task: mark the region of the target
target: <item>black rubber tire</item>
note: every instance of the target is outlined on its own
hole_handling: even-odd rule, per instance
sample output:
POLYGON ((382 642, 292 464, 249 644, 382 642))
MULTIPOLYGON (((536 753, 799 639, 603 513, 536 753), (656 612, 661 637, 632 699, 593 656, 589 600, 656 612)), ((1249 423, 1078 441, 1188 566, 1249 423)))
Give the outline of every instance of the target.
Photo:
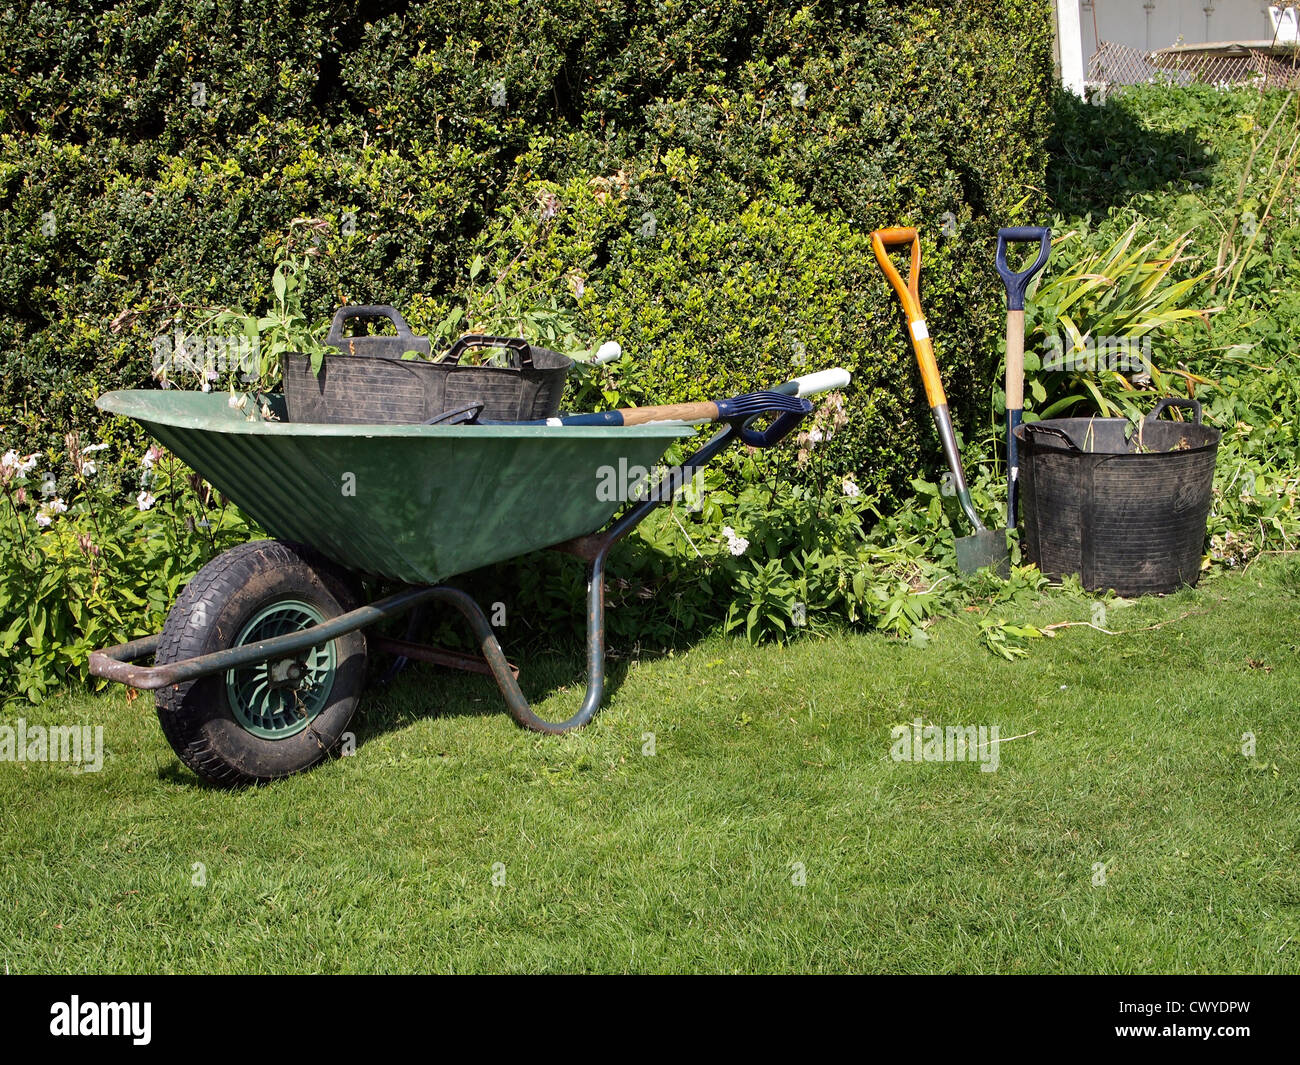
MULTIPOLYGON (((336 750, 355 710, 365 680, 366 646, 364 635, 358 630, 335 639, 336 672, 326 704, 303 731, 279 740, 253 735, 238 721, 229 703, 224 672, 158 690, 155 701, 162 732, 182 762, 207 782, 224 787, 238 787, 271 781, 311 768, 336 750)), ((356 608, 358 600, 348 575, 303 546, 273 539, 243 544, 213 559, 190 581, 170 611, 162 631, 154 662, 164 664, 228 648, 255 613, 280 600, 299 600, 316 608, 326 620, 356 608)))

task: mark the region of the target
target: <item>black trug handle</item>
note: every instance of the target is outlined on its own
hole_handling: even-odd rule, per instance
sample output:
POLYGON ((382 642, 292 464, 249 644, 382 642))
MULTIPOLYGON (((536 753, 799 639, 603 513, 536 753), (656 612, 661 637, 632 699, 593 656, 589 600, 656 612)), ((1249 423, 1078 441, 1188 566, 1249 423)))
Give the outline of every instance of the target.
POLYGON ((1144 422, 1153 422, 1157 420, 1162 412, 1172 406, 1194 411, 1194 423, 1200 425, 1202 421, 1202 407, 1199 401, 1190 398, 1172 397, 1164 397, 1158 401, 1152 411, 1145 416, 1144 422))
POLYGON ((464 352, 472 348, 489 347, 502 347, 515 352, 519 365, 515 368, 532 367, 533 363, 531 347, 526 340, 520 337, 504 337, 475 334, 466 334, 457 340, 444 356, 442 360, 454 364, 458 362, 464 352))
POLYGON ((414 339, 414 334, 409 325, 396 309, 388 305, 346 305, 338 309, 333 317, 325 342, 329 346, 340 347, 347 342, 342 332, 344 324, 350 319, 359 317, 378 318, 387 318, 394 324, 398 337, 414 339))
POLYGON ((1022 427, 1026 435, 1033 433, 1040 433, 1053 436, 1062 439, 1071 451, 1081 454, 1081 450, 1066 432, 1056 427, 1034 422, 1022 422, 1022 427))

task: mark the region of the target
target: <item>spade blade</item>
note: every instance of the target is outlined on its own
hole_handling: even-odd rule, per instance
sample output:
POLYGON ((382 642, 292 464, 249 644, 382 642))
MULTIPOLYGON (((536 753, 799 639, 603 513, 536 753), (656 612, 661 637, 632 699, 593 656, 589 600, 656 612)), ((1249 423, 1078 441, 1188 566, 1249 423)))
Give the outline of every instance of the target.
POLYGON ((1009 576, 1009 553, 1004 530, 983 530, 974 534, 956 539, 955 544, 959 571, 963 573, 972 573, 982 568, 991 566, 1002 576, 1009 576))

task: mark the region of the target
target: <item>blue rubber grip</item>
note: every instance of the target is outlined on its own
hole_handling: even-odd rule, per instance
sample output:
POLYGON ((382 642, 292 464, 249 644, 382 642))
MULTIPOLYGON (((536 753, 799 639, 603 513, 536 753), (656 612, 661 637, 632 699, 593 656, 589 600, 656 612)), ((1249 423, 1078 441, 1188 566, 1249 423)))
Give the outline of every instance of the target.
POLYGON ((1007 310, 1023 310, 1026 291, 1030 281, 1045 265, 1050 254, 1052 234, 1049 227, 1013 227, 999 229, 996 256, 996 266, 1007 290, 1007 310), (1034 263, 1024 271, 1016 272, 1010 270, 1006 260, 1007 245, 1011 243, 1028 243, 1040 241, 1040 252, 1034 263))
POLYGON ((787 411, 779 415, 766 429, 761 431, 753 428, 747 423, 741 430, 740 435, 742 442, 751 447, 762 448, 773 447, 797 427, 806 415, 804 412, 787 411))
POLYGON ((726 420, 738 417, 766 413, 791 412, 803 415, 812 412, 812 404, 806 399, 773 391, 763 391, 714 401, 717 408, 719 420, 726 420))

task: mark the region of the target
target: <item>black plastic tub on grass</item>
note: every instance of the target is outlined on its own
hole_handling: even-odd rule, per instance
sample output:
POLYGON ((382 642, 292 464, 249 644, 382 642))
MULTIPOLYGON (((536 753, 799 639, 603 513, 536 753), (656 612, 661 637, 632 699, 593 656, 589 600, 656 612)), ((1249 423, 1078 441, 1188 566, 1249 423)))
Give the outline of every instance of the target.
POLYGON ((1027 557, 1051 578, 1078 573, 1084 587, 1095 592, 1110 589, 1123 596, 1170 592, 1196 583, 1200 567, 1221 432, 1201 424, 1201 405, 1195 400, 1165 399, 1137 426, 1123 418, 1067 418, 1024 423, 1015 430, 1019 445, 1024 547, 1027 557), (1172 405, 1194 411, 1194 422, 1159 421, 1159 415, 1172 405))

